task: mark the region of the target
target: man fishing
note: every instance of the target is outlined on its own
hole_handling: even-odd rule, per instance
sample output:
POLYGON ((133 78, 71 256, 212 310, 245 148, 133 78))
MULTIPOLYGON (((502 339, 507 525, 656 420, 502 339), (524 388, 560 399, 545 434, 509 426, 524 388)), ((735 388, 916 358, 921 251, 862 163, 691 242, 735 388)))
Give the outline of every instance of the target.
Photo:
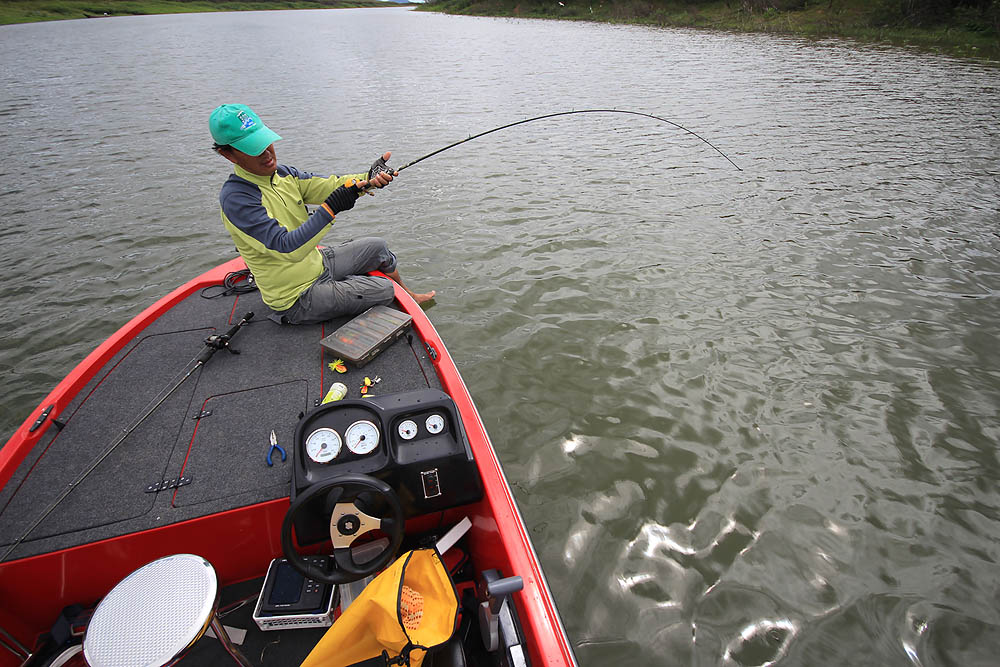
POLYGON ((391 303, 394 292, 389 279, 365 275, 377 269, 401 286, 419 304, 430 300, 436 292, 415 293, 404 284, 398 272, 396 258, 382 238, 371 237, 350 241, 332 248, 320 249, 316 246, 332 226, 336 215, 354 207, 357 198, 369 187, 383 188, 398 174, 385 165, 391 154, 387 151, 366 174, 323 177, 277 163, 273 143, 281 139, 247 105, 223 104, 211 113, 209 124, 215 151, 234 164, 234 170, 220 191, 221 218, 255 279, 265 304, 274 311, 273 320, 291 324, 312 323, 361 312, 372 306, 391 303), (320 205, 310 216, 306 204, 320 205))

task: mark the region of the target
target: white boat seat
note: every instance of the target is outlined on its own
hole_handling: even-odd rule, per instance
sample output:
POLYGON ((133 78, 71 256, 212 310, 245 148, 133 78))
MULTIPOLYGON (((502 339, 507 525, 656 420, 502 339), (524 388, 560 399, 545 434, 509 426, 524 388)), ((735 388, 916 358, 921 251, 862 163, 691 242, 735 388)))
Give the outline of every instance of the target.
POLYGON ((85 660, 92 667, 159 667, 175 664, 210 627, 225 650, 238 664, 249 667, 250 663, 232 644, 216 614, 219 598, 218 580, 213 566, 202 557, 189 554, 179 554, 158 559, 134 571, 114 587, 99 603, 90 621, 83 642, 85 660))

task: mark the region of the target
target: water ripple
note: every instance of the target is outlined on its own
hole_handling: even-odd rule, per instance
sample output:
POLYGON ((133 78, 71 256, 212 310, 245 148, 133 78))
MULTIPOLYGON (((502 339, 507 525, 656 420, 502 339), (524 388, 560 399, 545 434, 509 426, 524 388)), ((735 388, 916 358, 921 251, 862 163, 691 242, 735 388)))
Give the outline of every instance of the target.
POLYGON ((378 234, 390 240, 409 284, 439 291, 430 316, 462 368, 522 510, 582 664, 986 665, 1000 649, 997 589, 1000 367, 996 353, 1000 252, 1000 73, 992 66, 852 42, 571 23, 438 16, 395 9, 178 15, 6 26, 0 47, 5 133, 1 298, 10 318, 0 334, 0 364, 6 379, 0 417, 8 433, 93 346, 178 283, 234 255, 220 222, 216 195, 229 167, 208 148, 207 111, 225 100, 249 102, 285 139, 277 145, 279 161, 318 172, 352 173, 389 148, 397 165, 489 127, 558 110, 619 107, 663 115, 708 137, 745 169, 740 173, 693 136, 657 123, 594 114, 523 125, 464 145, 406 170, 392 187, 338 218, 332 239, 378 234), (296 60, 328 65, 321 80, 281 57, 255 60, 254 70, 218 68, 217 43, 296 44, 296 60), (411 63, 362 78, 373 43, 390 44, 411 63))

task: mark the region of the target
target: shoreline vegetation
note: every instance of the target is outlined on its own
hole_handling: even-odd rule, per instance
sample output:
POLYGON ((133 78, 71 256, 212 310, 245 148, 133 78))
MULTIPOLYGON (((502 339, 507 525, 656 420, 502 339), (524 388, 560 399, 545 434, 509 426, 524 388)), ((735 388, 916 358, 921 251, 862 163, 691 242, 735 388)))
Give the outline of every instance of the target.
POLYGON ((816 38, 839 37, 870 43, 883 43, 963 57, 1000 61, 1000 0, 627 0, 614 2, 607 0, 429 0, 416 10, 468 15, 578 20, 658 26, 793 35, 816 38))
POLYGON ((265 0, 0 0, 0 25, 43 21, 122 16, 206 12, 306 9, 335 9, 369 7, 390 7, 409 6, 407 2, 385 2, 378 0, 291 0, 287 1, 265 0))
POLYGON ((951 55, 1000 62, 1000 0, 557 0, 430 0, 417 6, 402 0, 165 0, 0 0, 0 25, 51 20, 197 12, 416 6, 418 11, 481 16, 575 20, 743 32, 757 32, 820 38, 846 38, 868 43, 884 43, 951 55))

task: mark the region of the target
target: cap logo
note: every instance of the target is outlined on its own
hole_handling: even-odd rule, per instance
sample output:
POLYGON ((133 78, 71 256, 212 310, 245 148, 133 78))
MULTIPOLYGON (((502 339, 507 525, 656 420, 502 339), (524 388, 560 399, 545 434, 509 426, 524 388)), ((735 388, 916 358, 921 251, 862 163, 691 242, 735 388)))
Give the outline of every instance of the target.
POLYGON ((250 115, 243 111, 239 111, 236 115, 241 122, 241 130, 246 130, 250 128, 255 126, 255 121, 250 115))

